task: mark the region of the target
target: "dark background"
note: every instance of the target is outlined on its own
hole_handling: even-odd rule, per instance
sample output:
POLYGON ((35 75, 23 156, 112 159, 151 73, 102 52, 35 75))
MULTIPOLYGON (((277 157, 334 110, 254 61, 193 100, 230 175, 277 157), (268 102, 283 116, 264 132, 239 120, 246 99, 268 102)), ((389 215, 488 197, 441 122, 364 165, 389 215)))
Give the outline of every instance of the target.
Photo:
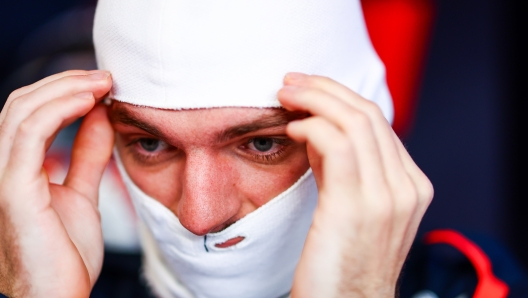
MULTIPOLYGON (((528 176, 528 145, 522 141, 528 136, 528 102, 527 47, 522 43, 528 36, 527 25, 528 11, 526 1, 498 0, 437 0, 436 5, 436 17, 419 97, 417 113, 413 128, 405 140, 406 146, 417 163, 429 177, 435 186, 435 198, 422 223, 420 233, 437 228, 453 228, 483 233, 505 243, 528 268, 528 196, 526 188, 528 176)), ((76 0, 20 0, 16 1, 3 1, 0 10, 0 86, 21 67, 33 59, 33 52, 54 51, 38 46, 29 48, 23 42, 30 34, 59 14, 76 7, 91 7, 96 1, 76 0)), ((7 98, 9 91, 0 89, 0 103, 7 98)))

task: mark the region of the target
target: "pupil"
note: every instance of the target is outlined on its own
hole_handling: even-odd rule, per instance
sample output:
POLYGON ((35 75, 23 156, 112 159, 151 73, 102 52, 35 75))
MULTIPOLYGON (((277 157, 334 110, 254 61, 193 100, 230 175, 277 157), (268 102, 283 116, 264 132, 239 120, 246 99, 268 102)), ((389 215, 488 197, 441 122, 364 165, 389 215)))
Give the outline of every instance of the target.
POLYGON ((144 150, 151 152, 155 151, 158 148, 159 144, 159 140, 151 139, 144 139, 139 142, 144 150))
POLYGON ((257 138, 253 141, 255 148, 259 151, 264 152, 268 151, 272 148, 273 144, 273 140, 268 138, 257 138))

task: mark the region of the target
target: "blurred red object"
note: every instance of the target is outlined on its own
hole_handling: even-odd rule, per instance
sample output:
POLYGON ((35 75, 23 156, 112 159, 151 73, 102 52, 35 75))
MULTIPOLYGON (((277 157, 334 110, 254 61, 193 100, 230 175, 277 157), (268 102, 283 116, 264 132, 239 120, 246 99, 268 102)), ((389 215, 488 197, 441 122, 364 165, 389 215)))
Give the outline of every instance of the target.
POLYGON ((478 278, 478 282, 474 293, 473 298, 503 298, 508 297, 509 289, 507 284, 494 275, 492 268, 492 264, 486 253, 476 244, 462 234, 454 230, 435 230, 426 234, 424 241, 428 244, 447 244, 452 246, 458 250, 466 256, 474 266, 478 278))
POLYGON ((421 76, 430 39, 435 11, 432 0, 362 0, 362 4, 367 28, 374 47, 386 67, 387 83, 393 99, 395 115, 393 123, 393 128, 398 135, 405 136, 412 126, 416 107, 416 101, 421 81, 421 76))

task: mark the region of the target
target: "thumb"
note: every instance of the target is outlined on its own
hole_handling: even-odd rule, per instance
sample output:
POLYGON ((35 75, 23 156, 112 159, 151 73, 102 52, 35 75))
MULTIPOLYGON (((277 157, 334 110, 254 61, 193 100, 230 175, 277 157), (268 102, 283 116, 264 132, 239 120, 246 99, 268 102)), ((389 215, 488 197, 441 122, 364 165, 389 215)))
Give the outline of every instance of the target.
POLYGON ((70 168, 64 183, 64 185, 73 189, 86 197, 96 205, 98 202, 98 194, 100 181, 106 167, 111 156, 114 142, 114 133, 106 113, 106 106, 102 104, 97 104, 85 117, 78 132, 73 145, 70 168))

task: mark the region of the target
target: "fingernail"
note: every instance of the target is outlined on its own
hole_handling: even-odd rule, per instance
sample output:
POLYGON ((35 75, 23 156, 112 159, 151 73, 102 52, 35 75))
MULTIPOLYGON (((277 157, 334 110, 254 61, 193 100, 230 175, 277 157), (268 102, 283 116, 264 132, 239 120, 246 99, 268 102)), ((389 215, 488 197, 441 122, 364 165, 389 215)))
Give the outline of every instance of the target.
POLYGON ((75 97, 82 99, 93 99, 93 93, 91 92, 81 92, 83 93, 76 94, 75 97))
POLYGON ((97 72, 87 75, 88 78, 92 80, 106 80, 110 75, 110 73, 105 71, 100 71, 102 72, 97 72))
POLYGON ((285 79, 288 81, 297 82, 295 81, 300 81, 306 78, 307 76, 307 75, 302 73, 296 72, 289 72, 291 73, 287 73, 285 79))

